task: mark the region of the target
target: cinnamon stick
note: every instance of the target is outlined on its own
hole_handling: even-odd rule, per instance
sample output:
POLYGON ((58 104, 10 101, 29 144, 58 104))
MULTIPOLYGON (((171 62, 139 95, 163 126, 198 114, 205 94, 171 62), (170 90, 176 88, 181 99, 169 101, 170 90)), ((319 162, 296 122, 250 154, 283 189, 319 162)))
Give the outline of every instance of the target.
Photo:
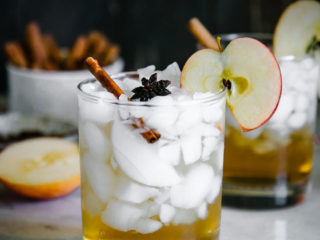
POLYGON ((107 38, 101 33, 97 31, 93 31, 89 34, 88 41, 88 52, 90 56, 96 57, 100 56, 103 52, 108 46, 109 44, 107 38))
POLYGON ((6 43, 4 48, 5 52, 8 57, 10 62, 15 65, 17 66, 26 68, 28 64, 27 61, 27 59, 22 48, 19 43, 11 42, 7 42, 9 43, 6 43))
POLYGON ((30 22, 26 27, 26 39, 29 49, 31 56, 32 61, 32 65, 42 66, 47 60, 47 56, 46 51, 42 38, 40 30, 38 24, 34 22, 30 22))
POLYGON ((60 50, 54 39, 52 35, 48 34, 47 34, 43 36, 43 40, 46 50, 49 59, 52 63, 53 64, 57 66, 60 66, 62 61, 62 57, 60 51, 60 50))
POLYGON ((98 61, 91 57, 89 57, 85 59, 90 71, 102 85, 105 88, 110 92, 117 98, 118 98, 123 94, 125 94, 122 90, 111 78, 104 70, 99 64, 98 61))
POLYGON ((198 18, 192 18, 189 20, 188 27, 188 28, 190 31, 194 36, 200 43, 202 45, 207 48, 209 48, 213 49, 217 51, 221 51, 220 50, 219 46, 216 40, 212 35, 199 20, 198 18))
MULTIPOLYGON (((118 98, 124 93, 123 91, 113 80, 104 70, 99 64, 98 61, 91 57, 87 57, 85 61, 87 64, 90 71, 102 85, 105 88, 110 92, 116 97, 118 98)), ((153 143, 157 141, 162 136, 154 130, 147 130, 141 133, 141 135, 145 138, 148 143, 153 143)), ((134 126, 145 128, 144 122, 142 118, 138 118, 135 125, 134 126)))
POLYGON ((104 67, 105 66, 106 66, 114 62, 118 57, 120 53, 120 47, 118 45, 114 44, 112 44, 107 50, 106 48, 105 55, 102 62, 104 67))
POLYGON ((87 38, 83 36, 79 36, 76 40, 76 41, 71 50, 67 58, 66 63, 66 68, 69 69, 76 69, 80 61, 82 61, 85 57, 87 50, 88 45, 87 44, 87 38))

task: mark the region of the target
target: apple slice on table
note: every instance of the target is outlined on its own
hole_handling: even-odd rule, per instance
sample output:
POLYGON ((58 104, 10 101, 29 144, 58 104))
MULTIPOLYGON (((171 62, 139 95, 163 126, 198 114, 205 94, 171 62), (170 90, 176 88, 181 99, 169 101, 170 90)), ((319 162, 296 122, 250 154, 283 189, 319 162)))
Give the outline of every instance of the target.
POLYGON ((58 138, 40 137, 42 138, 35 138, 15 143, 6 148, 0 155, 0 180, 10 189, 21 195, 37 199, 48 199, 62 196, 67 194, 77 188, 80 184, 79 150, 77 144, 58 138))
POLYGON ((244 132, 257 128, 269 120, 275 111, 278 105, 282 88, 282 84, 281 75, 278 63, 269 49, 263 43, 251 38, 239 38, 230 42, 223 52, 207 49, 199 50, 190 57, 183 68, 181 76, 181 86, 191 92, 218 92, 225 86, 227 89, 227 104, 244 132))
POLYGON ((311 50, 311 48, 316 46, 317 42, 320 43, 320 3, 315 1, 298 1, 289 5, 286 9, 282 14, 277 24, 274 35, 273 42, 273 51, 276 56, 295 55, 300 55, 305 53, 311 50))

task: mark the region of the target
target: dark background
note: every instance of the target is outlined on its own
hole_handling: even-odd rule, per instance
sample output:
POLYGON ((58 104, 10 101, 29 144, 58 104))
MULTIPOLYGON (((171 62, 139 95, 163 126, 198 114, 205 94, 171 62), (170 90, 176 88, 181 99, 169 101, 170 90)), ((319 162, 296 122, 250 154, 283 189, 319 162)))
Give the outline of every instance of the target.
POLYGON ((3 51, 3 43, 9 40, 21 40, 25 25, 31 21, 37 21, 41 28, 42 32, 52 34, 60 46, 71 46, 78 35, 87 33, 94 29, 102 31, 113 41, 120 44, 122 49, 122 55, 126 63, 126 70, 133 70, 147 65, 154 64, 160 69, 172 62, 177 61, 181 67, 186 60, 195 50, 196 41, 187 30, 186 24, 190 18, 196 16, 203 22, 212 33, 251 32, 273 32, 275 25, 282 11, 293 0, 155 0, 20 0, 6 0, 1 2, 0 17, 0 43, 1 47, 0 60, 0 91, 5 92, 7 87, 5 69, 5 57, 3 51))

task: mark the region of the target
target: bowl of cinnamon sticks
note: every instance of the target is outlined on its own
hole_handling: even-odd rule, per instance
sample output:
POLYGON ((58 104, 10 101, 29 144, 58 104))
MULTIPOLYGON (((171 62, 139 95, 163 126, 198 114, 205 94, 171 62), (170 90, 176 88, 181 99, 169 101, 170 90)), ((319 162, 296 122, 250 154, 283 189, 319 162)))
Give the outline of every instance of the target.
POLYGON ((52 36, 48 34, 42 34, 37 23, 33 22, 27 25, 25 31, 23 42, 10 42, 6 43, 4 49, 8 59, 7 72, 9 87, 9 110, 30 114, 43 116, 68 121, 75 124, 77 123, 77 85, 82 81, 91 78, 91 74, 85 67, 84 59, 89 56, 93 56, 101 62, 105 70, 110 74, 114 74, 122 71, 124 67, 124 62, 120 56, 120 49, 118 45, 110 42, 105 35, 97 31, 93 31, 87 35, 79 36, 75 41, 73 46, 69 49, 59 48, 52 36))

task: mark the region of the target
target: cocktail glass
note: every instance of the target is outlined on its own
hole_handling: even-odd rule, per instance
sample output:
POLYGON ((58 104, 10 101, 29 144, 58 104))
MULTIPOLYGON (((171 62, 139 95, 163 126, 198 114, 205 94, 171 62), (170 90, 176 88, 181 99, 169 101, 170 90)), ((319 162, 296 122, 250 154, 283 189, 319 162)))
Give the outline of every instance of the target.
MULTIPOLYGON (((216 94, 195 94, 190 97, 182 96, 178 97, 179 101, 172 101, 171 95, 162 97, 160 101, 132 102, 117 100, 102 88, 96 80, 89 80, 79 84, 79 130, 81 158, 81 193, 82 203, 83 237, 88 240, 99 239, 167 239, 218 239, 220 221, 221 199, 221 186, 223 166, 224 136, 224 126, 226 98, 225 89, 216 94), (142 131, 141 127, 154 129, 162 135, 156 143, 148 143, 142 136, 142 131)), ((132 72, 111 76, 124 90, 139 78, 138 73, 132 72), (129 85, 121 84, 130 81, 129 85)))
MULTIPOLYGON (((317 85, 319 77, 319 63, 311 54, 301 56, 287 56, 278 58, 282 76, 283 84, 282 95, 277 109, 272 118, 262 127, 247 133, 241 131, 230 112, 226 112, 226 140, 225 159, 223 183, 223 202, 228 205, 253 208, 271 208, 297 204, 304 199, 305 193, 312 167, 313 147, 317 102, 317 85)), ((264 34, 230 34, 221 36, 224 43, 238 37, 249 36, 271 45, 272 35, 264 34)))

